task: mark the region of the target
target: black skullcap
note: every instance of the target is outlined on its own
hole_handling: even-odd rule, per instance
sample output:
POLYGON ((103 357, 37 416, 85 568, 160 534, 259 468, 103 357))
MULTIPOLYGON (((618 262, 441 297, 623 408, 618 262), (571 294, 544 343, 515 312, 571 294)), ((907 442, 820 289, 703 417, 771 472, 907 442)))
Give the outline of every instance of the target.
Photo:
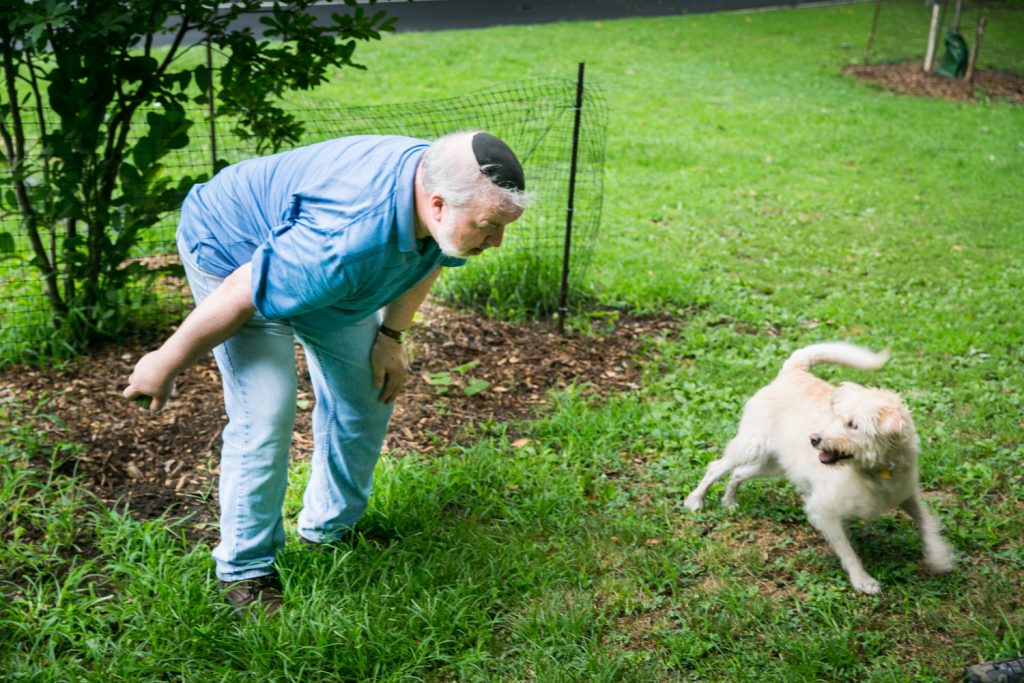
POLYGON ((525 181, 523 169, 515 154, 508 145, 496 136, 486 133, 476 133, 472 139, 472 148, 481 173, 500 187, 521 192, 525 191, 525 181))

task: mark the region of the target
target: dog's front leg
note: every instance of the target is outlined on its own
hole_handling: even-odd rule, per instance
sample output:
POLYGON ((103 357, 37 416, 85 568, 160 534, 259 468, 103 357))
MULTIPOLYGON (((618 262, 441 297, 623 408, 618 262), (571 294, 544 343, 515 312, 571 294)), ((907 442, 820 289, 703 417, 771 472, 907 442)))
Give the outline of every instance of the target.
POLYGON ((926 567, 932 572, 938 574, 947 574, 954 568, 954 555, 942 537, 940 524, 916 493, 901 504, 902 509, 906 511, 920 529, 924 545, 924 559, 926 567))
POLYGON ((842 565, 849 577, 851 583, 856 590, 866 594, 876 594, 880 592, 881 587, 878 581, 866 572, 858 556, 850 543, 846 530, 841 519, 830 514, 821 514, 808 510, 808 518, 829 543, 839 558, 842 565))

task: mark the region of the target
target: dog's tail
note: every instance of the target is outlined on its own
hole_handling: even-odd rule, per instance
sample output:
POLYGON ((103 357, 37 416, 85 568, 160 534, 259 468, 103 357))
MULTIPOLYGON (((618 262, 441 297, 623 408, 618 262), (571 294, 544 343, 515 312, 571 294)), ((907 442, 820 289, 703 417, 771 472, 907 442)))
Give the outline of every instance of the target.
POLYGON ((889 351, 875 352, 866 348, 843 342, 832 342, 813 345, 796 350, 784 364, 781 370, 806 370, 815 365, 822 364, 837 364, 851 367, 862 370, 872 370, 880 368, 887 362, 890 356, 889 351))

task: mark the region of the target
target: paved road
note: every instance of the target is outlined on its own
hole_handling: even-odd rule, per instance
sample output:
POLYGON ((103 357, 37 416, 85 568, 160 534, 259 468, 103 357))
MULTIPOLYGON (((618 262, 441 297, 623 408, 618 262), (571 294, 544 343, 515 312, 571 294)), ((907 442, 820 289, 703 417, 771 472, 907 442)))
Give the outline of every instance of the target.
MULTIPOLYGON (((399 1, 377 2, 379 7, 398 19, 396 31, 427 31, 460 28, 478 28, 503 25, 548 23, 561 21, 593 20, 675 15, 758 8, 785 5, 791 6, 799 4, 782 0, 511 0, 418 0, 413 2, 399 1)), ((337 9, 325 5, 314 9, 326 16, 337 9)), ((329 3, 336 6, 344 3, 329 3)))
MULTIPOLYGON (((783 0, 413 0, 378 0, 376 7, 397 18, 396 32, 478 28, 506 25, 550 23, 560 21, 594 20, 660 16, 778 7, 789 7, 825 4, 829 2, 787 2, 783 0)), ((343 2, 324 2, 310 9, 311 13, 328 20, 332 12, 346 12, 343 2)), ((249 15, 240 22, 259 30, 258 16, 249 15)))
MULTIPOLYGON (((397 18, 396 31, 403 32, 482 28, 505 25, 539 24, 564 21, 599 20, 761 9, 775 7, 799 7, 869 1, 865 0, 813 0, 802 2, 779 0, 412 0, 378 0, 372 8, 366 0, 357 0, 369 11, 382 10, 397 18)), ((351 10, 342 2, 321 2, 308 10, 325 23, 330 23, 330 15, 335 12, 345 13, 351 10)), ((233 24, 237 28, 247 26, 260 35, 264 27, 259 22, 262 11, 244 16, 233 24)), ((153 37, 156 45, 170 44, 172 35, 165 33, 153 37)), ((203 36, 193 31, 186 38, 187 43, 199 42, 203 36)), ((263 3, 268 9, 273 3, 268 1, 263 3)))

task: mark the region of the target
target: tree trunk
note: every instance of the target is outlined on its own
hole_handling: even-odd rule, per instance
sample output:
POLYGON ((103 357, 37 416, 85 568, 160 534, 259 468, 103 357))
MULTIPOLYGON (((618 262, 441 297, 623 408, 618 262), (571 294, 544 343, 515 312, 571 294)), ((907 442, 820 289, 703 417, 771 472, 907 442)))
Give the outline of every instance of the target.
MULTIPOLYGON (((40 232, 38 216, 33 209, 28 213, 23 213, 24 219, 23 223, 35 257, 35 265, 42 276, 44 294, 58 317, 67 314, 67 305, 59 293, 57 268, 49 262, 40 232)), ((23 190, 15 193, 19 196, 19 204, 22 200, 21 196, 27 193, 23 190)), ((14 185, 22 186, 23 182, 19 180, 14 185)))
POLYGON ((868 64, 869 56, 875 35, 881 7, 881 0, 876 0, 874 13, 868 38, 863 57, 864 64, 868 64))
POLYGON ((77 220, 73 218, 68 218, 65 222, 65 232, 64 237, 66 246, 63 251, 60 262, 64 264, 64 294, 65 300, 70 301, 74 300, 76 293, 76 281, 70 265, 73 261, 71 257, 74 249, 73 245, 77 237, 77 220))
POLYGON ((986 22, 985 17, 979 17, 976 32, 975 42, 969 58, 968 64, 964 78, 970 86, 973 86, 975 71, 978 55, 980 50, 986 22))

